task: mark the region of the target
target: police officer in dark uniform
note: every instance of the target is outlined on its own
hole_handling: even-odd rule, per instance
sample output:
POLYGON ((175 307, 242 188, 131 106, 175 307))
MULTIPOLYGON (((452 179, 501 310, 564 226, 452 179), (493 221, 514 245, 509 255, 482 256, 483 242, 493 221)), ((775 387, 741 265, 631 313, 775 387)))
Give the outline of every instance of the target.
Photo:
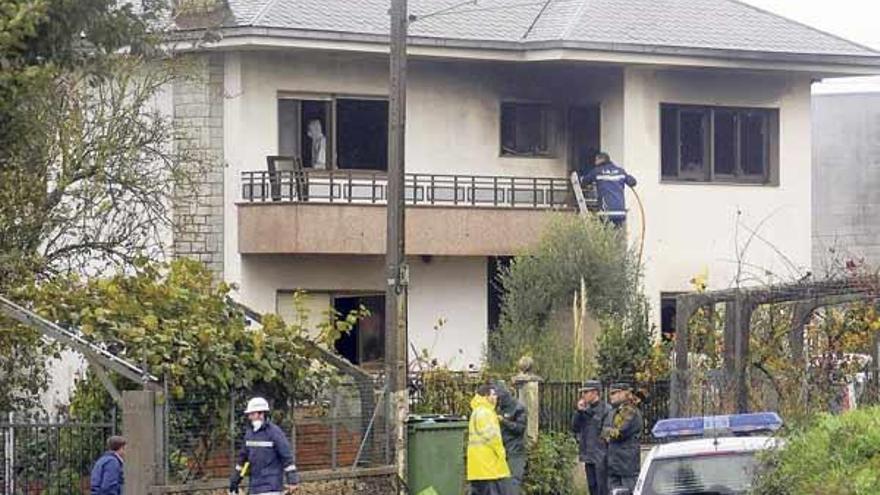
POLYGON ((607 472, 607 443, 602 437, 602 432, 607 416, 611 414, 612 407, 601 398, 602 386, 601 382, 597 380, 587 380, 580 389, 580 395, 576 410, 572 418, 572 430, 579 442, 579 460, 584 463, 587 481, 590 495, 607 495, 608 491, 607 472))
POLYGON ((527 411, 524 405, 512 395, 503 382, 495 382, 498 399, 497 405, 502 439, 511 475, 512 486, 510 495, 520 495, 526 466, 527 454, 525 437, 527 428, 527 411))
POLYGON ((621 382, 613 384, 610 388, 611 394, 610 398, 613 411, 607 418, 603 431, 603 437, 608 443, 608 464, 609 490, 621 488, 633 491, 639 475, 641 458, 640 445, 641 434, 643 429, 643 419, 632 394, 632 387, 629 383, 621 382))

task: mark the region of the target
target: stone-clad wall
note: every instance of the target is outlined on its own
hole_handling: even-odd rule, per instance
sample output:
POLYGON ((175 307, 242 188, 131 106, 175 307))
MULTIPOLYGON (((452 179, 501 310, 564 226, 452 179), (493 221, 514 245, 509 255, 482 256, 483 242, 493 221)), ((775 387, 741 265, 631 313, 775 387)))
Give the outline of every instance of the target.
POLYGON ((224 211, 224 144, 223 139, 224 59, 222 54, 192 56, 191 77, 176 81, 173 90, 173 115, 176 133, 175 145, 178 151, 184 152, 191 156, 192 170, 196 171, 193 186, 185 190, 174 191, 174 218, 173 251, 175 257, 189 257, 203 262, 221 279, 223 275, 224 211))

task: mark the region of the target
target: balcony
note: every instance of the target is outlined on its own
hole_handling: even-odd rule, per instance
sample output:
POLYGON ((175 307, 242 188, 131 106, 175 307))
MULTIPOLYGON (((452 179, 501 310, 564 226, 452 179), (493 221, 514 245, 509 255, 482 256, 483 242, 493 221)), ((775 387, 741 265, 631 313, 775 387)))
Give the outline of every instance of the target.
MULTIPOLYGON (((320 171, 304 170, 300 171, 249 171, 242 174, 241 192, 242 198, 238 205, 239 227, 239 251, 244 254, 385 254, 387 173, 349 170, 320 171)), ((432 174, 408 174, 405 181, 407 253, 416 255, 479 256, 506 256, 520 252, 541 233, 549 218, 548 211, 574 211, 574 201, 570 182, 564 178, 471 176, 432 174)), ((591 207, 595 207, 595 199, 587 201, 591 207)))

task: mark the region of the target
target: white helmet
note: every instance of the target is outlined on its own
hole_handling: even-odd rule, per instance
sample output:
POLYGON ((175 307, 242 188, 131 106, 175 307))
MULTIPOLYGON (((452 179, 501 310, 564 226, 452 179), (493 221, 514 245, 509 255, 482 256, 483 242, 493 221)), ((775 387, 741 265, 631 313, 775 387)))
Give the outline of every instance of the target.
POLYGON ((254 397, 248 401, 246 409, 243 414, 248 414, 256 412, 269 412, 270 408, 267 400, 261 397, 254 397))

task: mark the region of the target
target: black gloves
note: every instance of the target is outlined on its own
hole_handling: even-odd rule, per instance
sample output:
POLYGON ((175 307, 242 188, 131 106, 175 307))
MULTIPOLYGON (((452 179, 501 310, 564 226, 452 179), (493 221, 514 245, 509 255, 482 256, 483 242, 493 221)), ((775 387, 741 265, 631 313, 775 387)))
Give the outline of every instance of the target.
POLYGON ((285 472, 286 478, 286 485, 299 485, 301 480, 299 473, 295 470, 290 470, 285 472))
POLYGON ((235 494, 239 493, 239 486, 242 479, 241 474, 239 470, 235 470, 230 480, 229 492, 235 494))

